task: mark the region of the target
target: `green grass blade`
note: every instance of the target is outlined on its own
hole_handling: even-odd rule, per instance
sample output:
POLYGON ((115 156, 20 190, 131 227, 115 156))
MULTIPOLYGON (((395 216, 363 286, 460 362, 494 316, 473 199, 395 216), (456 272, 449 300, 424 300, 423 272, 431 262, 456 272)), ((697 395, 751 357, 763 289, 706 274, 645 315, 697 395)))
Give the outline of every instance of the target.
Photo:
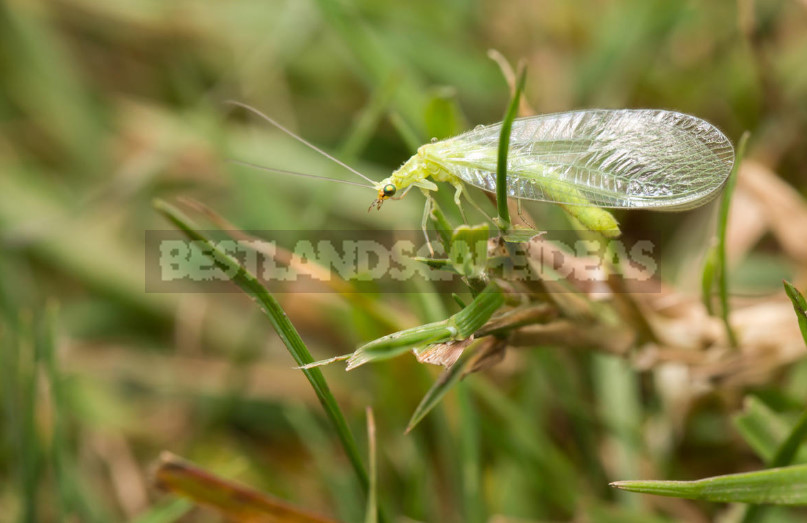
POLYGON ((362 498, 358 484, 353 477, 343 474, 343 459, 332 452, 331 435, 315 413, 302 404, 291 404, 285 406, 283 410, 285 417, 297 435, 300 442, 313 459, 312 470, 316 470, 321 482, 328 490, 329 496, 337 510, 339 518, 344 521, 360 521, 365 509, 365 504, 359 502, 362 498))
POLYGON ((513 121, 517 117, 521 94, 524 88, 526 77, 526 67, 522 67, 519 73, 515 89, 505 116, 502 122, 501 131, 499 139, 497 163, 497 181, 496 196, 500 231, 504 232, 510 228, 510 219, 509 210, 507 204, 507 161, 509 150, 510 138, 513 121))
POLYGON ((423 126, 421 116, 426 103, 426 96, 417 77, 417 70, 409 67, 393 52, 384 35, 375 31, 358 15, 356 10, 345 7, 342 2, 335 0, 317 0, 316 2, 325 19, 347 45, 351 53, 361 67, 371 85, 378 87, 392 74, 400 74, 400 80, 394 100, 394 105, 410 124, 415 126, 418 132, 422 134, 423 126))
POLYGON ((18 520, 22 522, 33 522, 37 520, 37 500, 38 453, 35 447, 38 439, 35 435, 35 420, 33 414, 36 410, 35 400, 36 384, 36 357, 30 346, 31 330, 30 322, 18 317, 11 321, 0 330, 0 385, 3 389, 1 396, 4 402, 3 438, 9 449, 1 449, 10 456, 8 464, 11 473, 8 482, 17 484, 17 492, 21 500, 18 510, 18 520))
POLYGON ((717 256, 718 288, 721 306, 721 315, 730 345, 734 348, 738 346, 737 338, 729 322, 728 285, 728 273, 726 255, 726 245, 727 229, 730 205, 740 164, 745 154, 746 147, 750 134, 746 131, 739 140, 734 165, 726 184, 721 201, 718 230, 718 247, 717 256))
POLYGON ((776 468, 786 466, 792 463, 797 455, 800 446, 807 435, 807 411, 804 411, 799 418, 785 441, 780 446, 770 462, 770 467, 776 468))
POLYGON ((384 114, 388 109, 399 84, 400 76, 397 72, 392 71, 379 87, 375 89, 369 101, 356 118, 352 129, 342 146, 342 157, 348 162, 354 160, 367 145, 384 114))
MULTIPOLYGON (((640 425, 641 425, 641 406, 638 399, 640 387, 635 373, 624 358, 607 354, 594 354, 592 364, 595 389, 601 419, 610 432, 608 439, 609 446, 612 450, 616 473, 623 477, 634 477, 638 474, 642 446, 640 425)), ((632 508, 639 508, 635 497, 626 496, 619 501, 632 508)))
POLYGON ((806 345, 807 343, 807 301, 801 293, 790 283, 786 281, 783 281, 785 291, 792 303, 797 317, 800 330, 806 345))
POLYGON ((360 347, 348 359, 347 371, 372 361, 377 361, 394 357, 407 352, 412 346, 439 343, 454 340, 466 339, 482 326, 504 302, 504 298, 496 284, 491 283, 478 295, 469 306, 445 320, 422 325, 387 335, 372 341, 360 347))
POLYGON ((611 486, 632 492, 715 502, 787 505, 807 505, 807 464, 753 472, 720 476, 693 481, 620 481, 611 483, 611 486))
POLYGON ((472 401, 471 392, 465 383, 459 383, 456 388, 459 407, 459 419, 460 423, 459 438, 462 498, 464 513, 464 520, 472 523, 476 522, 481 523, 489 520, 482 487, 482 470, 479 431, 479 416, 472 401))
POLYGON ((578 487, 579 478, 572 462, 565 453, 542 427, 537 427, 531 416, 526 414, 519 404, 514 402, 495 386, 482 379, 476 379, 468 382, 476 397, 483 401, 490 410, 497 418, 496 431, 506 433, 514 448, 518 449, 520 467, 530 470, 539 471, 544 486, 556 486, 551 495, 553 504, 563 511, 572 512, 579 508, 579 497, 581 493, 578 487))
POLYGON ((439 87, 432 90, 430 99, 425 110, 425 122, 427 135, 441 140, 458 135, 468 128, 468 123, 462 112, 457 99, 457 90, 452 87, 439 87))
MULTIPOLYGON (((807 411, 804 411, 799 418, 785 441, 780 445, 769 464, 773 468, 786 466, 793 462, 807 433, 807 411)), ((753 523, 759 520, 766 507, 759 506, 750 506, 746 512, 743 519, 743 523, 753 523)))
POLYGON ((44 324, 37 334, 37 352, 43 363, 45 376, 48 382, 49 399, 53 406, 51 417, 52 433, 51 445, 48 451, 58 495, 58 510, 63 515, 71 514, 74 510, 76 496, 74 491, 75 480, 69 476, 67 464, 69 452, 67 443, 68 439, 64 424, 65 403, 64 399, 66 395, 56 357, 55 324, 55 309, 52 305, 46 308, 44 324))
MULTIPOLYGON (((630 491, 714 501, 738 502, 754 504, 807 504, 807 465, 788 467, 794 460, 807 433, 807 410, 802 414, 783 442, 776 446, 786 429, 784 421, 758 399, 750 397, 744 413, 734 418, 735 424, 749 444, 772 468, 764 471, 713 478, 691 482, 652 482, 618 482, 612 485, 630 491), (794 481, 792 492, 788 492, 788 481, 794 481), (719 496, 733 496, 724 499, 719 496)), ((764 506, 750 506, 743 517, 743 523, 751 523, 759 520, 765 510, 764 506)))
POLYGON ((504 297, 499 288, 495 283, 490 283, 484 290, 477 295, 469 306, 452 316, 453 322, 456 326, 459 336, 464 339, 470 336, 485 323, 504 303, 504 297))
POLYGON ((389 121, 398 133, 407 148, 411 153, 415 153, 419 147, 423 144, 423 140, 420 137, 420 133, 407 122, 398 112, 392 111, 389 115, 389 121))
MULTIPOLYGON (((158 200, 153 203, 155 208, 182 231, 191 239, 205 246, 206 250, 205 254, 211 258, 217 266, 229 274, 233 274, 233 281, 247 294, 256 301, 261 309, 266 315, 277 333, 298 365, 303 366, 314 361, 300 336, 277 301, 260 283, 255 276, 239 265, 237 261, 219 249, 197 231, 191 222, 178 210, 165 202, 158 200)), ((302 370, 315 392, 327 415, 333 424, 342 445, 365 493, 369 487, 369 480, 354 438, 341 411, 320 370, 316 368, 302 370)))
POLYGON ((351 370, 369 362, 389 359, 407 352, 416 345, 435 343, 451 340, 455 332, 448 320, 431 323, 404 330, 379 338, 359 347, 348 359, 347 370, 351 370))
POLYGON ((714 315, 712 293, 717 275, 717 265, 718 259, 716 246, 711 246, 708 251, 705 258, 701 281, 701 288, 702 300, 709 315, 714 315))
POLYGON ((781 444, 786 438, 790 430, 790 424, 758 398, 754 396, 749 396, 745 399, 743 412, 733 417, 733 423, 745 441, 765 463, 770 464, 781 444))

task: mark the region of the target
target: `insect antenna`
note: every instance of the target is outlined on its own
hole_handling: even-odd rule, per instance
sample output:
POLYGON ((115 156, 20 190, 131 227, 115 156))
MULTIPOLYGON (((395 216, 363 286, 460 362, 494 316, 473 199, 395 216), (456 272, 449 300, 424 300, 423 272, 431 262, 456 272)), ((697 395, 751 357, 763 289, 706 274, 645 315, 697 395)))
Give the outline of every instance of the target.
POLYGON ((328 181, 367 188, 374 189, 376 188, 374 186, 356 182, 332 178, 316 175, 274 168, 239 160, 230 159, 229 162, 256 169, 277 174, 287 175, 291 175, 328 181))
MULTIPOLYGON (((271 124, 289 136, 300 142, 346 169, 364 179, 372 184, 376 184, 373 180, 341 161, 297 135, 259 110, 249 105, 233 100, 227 100, 226 103, 240 107, 249 111, 271 124)), ((312 175, 305 175, 310 176, 315 177, 312 175)))

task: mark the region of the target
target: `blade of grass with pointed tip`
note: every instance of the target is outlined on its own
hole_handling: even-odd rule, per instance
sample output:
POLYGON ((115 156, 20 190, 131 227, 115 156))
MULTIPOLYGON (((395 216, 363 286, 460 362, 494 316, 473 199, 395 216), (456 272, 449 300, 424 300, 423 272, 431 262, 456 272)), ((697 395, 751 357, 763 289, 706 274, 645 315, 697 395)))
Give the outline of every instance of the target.
POLYGON ((394 333, 372 341, 358 348, 348 360, 347 371, 372 361, 388 359, 406 352, 413 346, 444 342, 454 340, 466 339, 482 326, 504 302, 504 298, 496 283, 491 283, 473 300, 469 306, 445 320, 422 325, 394 333))
POLYGON ((732 347, 738 347, 737 338, 729 322, 728 285, 728 274, 726 254, 727 248, 726 244, 728 220, 731 200, 733 193, 740 164, 745 154, 746 146, 750 135, 747 131, 741 136, 738 146, 732 171, 729 176, 722 196, 720 209, 718 229, 717 272, 718 278, 717 282, 721 306, 721 315, 729 342, 732 347))
MULTIPOLYGON (((208 249, 206 253, 217 266, 229 274, 234 274, 233 281, 246 293, 255 300, 266 315, 277 333, 298 365, 303 366, 314 361, 299 334, 277 301, 261 284, 256 277, 243 268, 237 261, 218 248, 196 230, 191 221, 173 206, 158 199, 154 204, 155 208, 182 231, 191 239, 203 245, 208 249)), ((326 413, 336 429, 337 434, 362 487, 366 492, 369 486, 369 480, 354 438, 341 411, 320 370, 316 368, 302 370, 312 386, 326 413)))
POLYGON ((790 283, 786 281, 783 281, 785 291, 792 303, 796 314, 801 333, 806 345, 807 343, 807 299, 790 283))
POLYGON ((720 476, 693 481, 669 481, 651 480, 619 481, 611 483, 613 487, 632 492, 715 502, 787 505, 807 505, 807 464, 760 471, 720 476))
POLYGON ((358 348, 348 359, 347 370, 352 370, 369 362, 389 359, 408 352, 415 345, 435 343, 450 340, 456 333, 456 329, 449 325, 448 320, 422 325, 387 335, 372 341, 358 348))
POLYGON ((519 101, 525 84, 526 74, 526 67, 521 67, 519 73, 515 91, 511 99, 510 104, 503 120, 499 139, 497 163, 497 179, 496 196, 499 222, 499 227, 502 232, 507 231, 510 227, 510 219, 509 210, 507 204, 507 162, 512 124, 518 113, 519 101))

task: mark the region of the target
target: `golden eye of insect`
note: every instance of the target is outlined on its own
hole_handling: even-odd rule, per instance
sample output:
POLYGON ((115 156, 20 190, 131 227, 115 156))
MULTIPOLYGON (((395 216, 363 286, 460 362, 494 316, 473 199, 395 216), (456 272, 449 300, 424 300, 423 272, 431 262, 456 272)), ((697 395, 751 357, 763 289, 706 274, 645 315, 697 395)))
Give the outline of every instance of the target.
POLYGON ((393 197, 397 190, 394 184, 388 184, 383 187, 383 195, 386 197, 393 197))

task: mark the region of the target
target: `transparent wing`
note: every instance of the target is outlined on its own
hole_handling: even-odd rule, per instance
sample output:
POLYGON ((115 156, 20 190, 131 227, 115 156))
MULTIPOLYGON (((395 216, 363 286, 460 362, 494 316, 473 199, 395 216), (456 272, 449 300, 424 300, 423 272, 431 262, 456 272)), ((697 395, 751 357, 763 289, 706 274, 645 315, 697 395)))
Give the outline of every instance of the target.
MULTIPOLYGON (((510 197, 567 204, 617 208, 656 208, 660 210, 682 210, 703 204, 716 195, 732 169, 734 153, 731 143, 719 130, 707 122, 686 114, 660 110, 585 110, 516 119, 513 125, 508 163, 508 193, 510 197)), ((501 124, 482 127, 448 140, 432 144, 426 155, 463 181, 487 191, 496 192, 496 152, 501 124)))

